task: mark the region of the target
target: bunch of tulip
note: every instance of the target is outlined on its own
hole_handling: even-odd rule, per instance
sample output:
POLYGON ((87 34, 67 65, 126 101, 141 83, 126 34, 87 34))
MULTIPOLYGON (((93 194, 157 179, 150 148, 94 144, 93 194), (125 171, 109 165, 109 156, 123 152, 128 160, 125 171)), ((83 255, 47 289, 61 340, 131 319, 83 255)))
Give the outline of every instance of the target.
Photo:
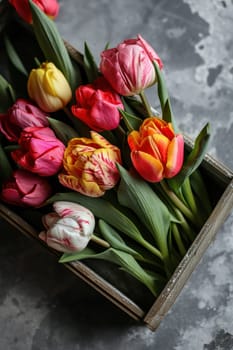
POLYGON ((25 95, 14 90, 13 84, 2 76, 0 80, 0 94, 8 104, 8 108, 1 106, 0 127, 2 143, 1 150, 1 199, 9 205, 47 212, 40 217, 45 229, 38 235, 47 245, 63 253, 59 261, 64 262, 85 259, 100 259, 113 262, 140 281, 156 296, 169 278, 189 247, 207 218, 211 208, 203 179, 199 167, 204 156, 209 137, 208 124, 201 130, 191 150, 186 150, 183 135, 176 127, 162 71, 163 63, 152 47, 139 35, 134 39, 125 40, 116 47, 103 50, 98 67, 86 43, 84 53, 75 60, 71 57, 50 16, 56 16, 58 9, 53 1, 28 1, 25 7, 18 1, 10 1, 23 19, 29 22, 42 53, 43 61, 36 60, 37 65, 28 72, 21 57, 17 53, 9 38, 5 37, 6 50, 11 56, 11 61, 26 82, 27 91, 25 95), (156 85, 161 109, 158 114, 149 104, 145 92, 151 85, 156 85), (42 3, 47 4, 46 10, 42 3))

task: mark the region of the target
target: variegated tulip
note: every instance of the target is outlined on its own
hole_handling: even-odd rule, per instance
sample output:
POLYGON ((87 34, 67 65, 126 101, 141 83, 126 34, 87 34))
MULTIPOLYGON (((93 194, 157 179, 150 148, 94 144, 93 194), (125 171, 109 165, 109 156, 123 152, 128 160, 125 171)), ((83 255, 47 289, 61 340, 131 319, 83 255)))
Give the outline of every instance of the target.
POLYGON ((131 158, 133 165, 138 172, 146 181, 153 182, 158 182, 165 178, 172 178, 179 172, 183 164, 184 152, 184 140, 182 134, 175 134, 172 125, 156 117, 152 117, 144 120, 139 130, 140 131, 132 131, 128 137, 128 142, 131 152, 131 158))
POLYGON ((163 63, 157 54, 149 44, 139 35, 138 35, 136 39, 131 39, 125 40, 115 48, 108 49, 102 52, 101 55, 100 70, 106 79, 114 89, 115 91, 124 96, 130 96, 135 94, 139 94, 146 88, 152 85, 156 82, 156 75, 153 63, 154 60, 158 64, 160 69, 162 69, 163 63))
POLYGON ((30 97, 37 103, 40 108, 46 112, 54 112, 64 108, 71 99, 72 97, 72 92, 68 82, 63 74, 53 63, 49 62, 43 62, 40 67, 36 69, 32 69, 30 73, 27 85, 28 93, 30 97))
POLYGON ((91 211, 84 207, 78 204, 70 202, 64 201, 57 201, 59 202, 54 202, 53 206, 54 212, 48 213, 42 217, 42 221, 46 230, 47 231, 43 231, 39 234, 39 238, 46 242, 48 246, 59 251, 68 253, 73 252, 78 252, 84 249, 87 245, 93 233, 95 225, 95 220, 94 216, 91 211))
POLYGON ((115 186, 119 179, 119 173, 116 166, 116 162, 121 163, 121 157, 120 150, 115 146, 109 143, 106 139, 96 132, 91 131, 91 138, 75 138, 71 139, 64 153, 63 164, 65 171, 59 175, 59 181, 64 186, 88 196, 97 197, 101 196, 108 190, 115 186))

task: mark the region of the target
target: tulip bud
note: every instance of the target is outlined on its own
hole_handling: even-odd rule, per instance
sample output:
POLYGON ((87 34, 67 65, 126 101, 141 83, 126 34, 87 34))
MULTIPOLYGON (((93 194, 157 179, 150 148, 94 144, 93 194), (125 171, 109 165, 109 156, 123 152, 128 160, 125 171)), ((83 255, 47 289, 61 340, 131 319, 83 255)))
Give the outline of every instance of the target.
POLYGON ((124 96, 131 96, 135 94, 140 94, 145 88, 149 87, 155 83, 157 79, 153 63, 153 61, 158 63, 160 70, 163 66, 163 63, 157 54, 149 44, 139 35, 136 39, 129 39, 122 42, 115 48, 105 50, 101 54, 100 70, 106 79, 114 89, 115 91, 124 96))
POLYGON ((63 74, 53 63, 49 62, 43 62, 39 68, 32 70, 29 76, 27 87, 29 96, 37 103, 40 108, 46 112, 54 112, 64 108, 71 99, 72 97, 72 92, 67 80, 63 74))
POLYGON ((182 134, 175 134, 172 125, 161 119, 155 117, 151 117, 144 120, 144 121, 140 127, 139 131, 132 131, 128 137, 128 143, 131 150, 131 159, 134 166, 138 172, 146 181, 153 182, 158 182, 165 178, 172 178, 180 171, 183 164, 184 154, 184 140, 182 134))
POLYGON ((6 203, 23 207, 37 207, 41 205, 52 193, 52 189, 47 179, 39 176, 28 171, 21 169, 17 169, 13 174, 11 178, 3 183, 2 187, 1 198, 6 203))
POLYGON ((58 174, 59 182, 64 186, 88 196, 93 197, 97 197, 101 196, 108 190, 114 187, 117 183, 119 179, 119 173, 116 166, 116 162, 121 164, 121 156, 119 148, 111 144, 101 135, 91 130, 91 139, 87 138, 75 138, 71 139, 64 153, 63 162, 64 172, 58 174))
POLYGON ((20 147, 10 153, 14 161, 21 167, 28 170, 41 176, 51 176, 56 174, 60 170, 62 166, 63 156, 65 148, 64 144, 58 139, 52 130, 48 127, 28 127, 23 130, 18 141, 20 147))
POLYGON ((21 131, 27 127, 33 127, 31 126, 41 127, 45 127, 49 125, 48 118, 47 120, 48 114, 43 111, 39 108, 30 102, 24 99, 18 99, 12 106, 8 111, 7 114, 0 114, 0 130, 5 136, 9 141, 18 141, 21 131))
POLYGON ((53 206, 54 212, 45 215, 42 219, 44 225, 47 231, 42 231, 39 236, 43 240, 52 248, 62 252, 78 252, 84 249, 87 245, 93 233, 95 225, 95 220, 94 216, 91 211, 84 207, 78 204, 70 202, 62 201, 57 201, 59 202, 54 202, 53 206))
POLYGON ((77 104, 72 106, 72 112, 77 118, 81 120, 91 128, 91 129, 99 132, 105 130, 110 130, 114 129, 119 125, 120 121, 120 114, 118 108, 123 109, 124 107, 122 103, 119 95, 115 92, 107 81, 103 77, 99 77, 91 84, 83 85, 79 86, 76 90, 76 98, 77 104))

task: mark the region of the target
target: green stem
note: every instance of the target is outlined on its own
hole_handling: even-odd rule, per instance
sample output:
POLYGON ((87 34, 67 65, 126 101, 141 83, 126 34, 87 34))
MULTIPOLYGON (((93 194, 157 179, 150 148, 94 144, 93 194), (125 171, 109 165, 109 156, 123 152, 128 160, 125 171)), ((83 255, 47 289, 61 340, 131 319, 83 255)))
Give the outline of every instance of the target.
POLYGON ((180 222, 179 223, 182 228, 184 232, 187 236, 191 243, 193 242, 196 236, 194 231, 191 228, 183 215, 179 209, 175 208, 173 208, 177 217, 180 222))
POLYGON ((136 260, 141 262, 144 263, 151 265, 154 267, 160 268, 161 270, 161 264, 157 264, 159 263, 151 259, 146 258, 140 255, 135 255, 134 257, 136 260))
POLYGON ((176 224, 175 223, 171 223, 171 226, 174 237, 178 247, 180 253, 182 257, 186 254, 186 250, 181 239, 179 231, 176 224))
POLYGON ((163 260, 163 257, 160 251, 152 245, 147 241, 143 239, 141 239, 139 243, 145 248, 156 256, 161 260, 163 260))
POLYGON ((196 203, 192 190, 189 178, 186 178, 182 186, 182 191, 190 208, 195 214, 195 216, 198 212, 197 206, 196 203))
POLYGON ((203 219, 206 220, 206 219, 210 214, 212 210, 212 207, 208 192, 206 188, 206 184, 205 184, 201 173, 197 168, 196 171, 192 173, 190 181, 191 181, 193 190, 196 195, 196 196, 201 202, 202 207, 204 208, 203 213, 203 219))
POLYGON ((182 202, 172 190, 170 190, 166 183, 163 181, 160 182, 160 183, 163 189, 168 196, 171 200, 172 202, 195 226, 197 226, 197 222, 196 218, 193 214, 191 210, 182 202))
POLYGON ((190 226, 183 214, 176 206, 174 206, 172 201, 170 197, 166 195, 166 194, 163 189, 162 186, 157 185, 156 187, 154 183, 155 192, 156 191, 160 196, 160 197, 166 205, 171 212, 172 213, 173 211, 175 215, 179 221, 179 224, 182 228, 187 237, 187 239, 192 243, 196 236, 194 229, 191 227, 190 226))
POLYGON ((139 93, 139 95, 144 106, 147 112, 149 117, 153 117, 153 113, 152 112, 151 107, 143 90, 139 93))
POLYGON ((99 237, 94 234, 92 234, 91 239, 92 241, 101 246, 105 248, 110 248, 110 244, 106 241, 99 237))
POLYGON ((42 66, 41 65, 41 63, 37 57, 34 58, 34 59, 37 66, 38 67, 42 66))

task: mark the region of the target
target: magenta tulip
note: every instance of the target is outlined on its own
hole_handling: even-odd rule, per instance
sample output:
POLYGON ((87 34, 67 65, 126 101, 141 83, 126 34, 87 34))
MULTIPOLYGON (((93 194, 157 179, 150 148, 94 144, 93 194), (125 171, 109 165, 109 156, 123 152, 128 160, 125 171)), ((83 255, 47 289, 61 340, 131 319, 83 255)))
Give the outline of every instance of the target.
POLYGON ((136 39, 129 39, 122 42, 115 48, 109 49, 102 52, 101 55, 100 69, 105 78, 118 93, 124 96, 129 96, 141 93, 146 88, 152 85, 156 82, 156 75, 153 61, 157 62, 161 70, 163 65, 161 60, 159 57, 149 44, 139 35, 136 39))
POLYGON ((11 178, 3 183, 2 188, 1 195, 1 199, 5 202, 9 204, 14 205, 25 207, 37 207, 41 205, 51 195, 52 191, 51 185, 49 184, 48 180, 30 172, 22 169, 17 169, 13 174, 11 178))
POLYGON ((17 164, 23 168, 28 170, 41 176, 49 176, 54 175, 60 170, 62 166, 63 156, 65 148, 64 144, 58 139, 56 137, 54 133, 50 128, 46 127, 28 127, 23 130, 19 139, 19 144, 20 148, 12 152, 11 153, 13 159, 17 164))
POLYGON ((33 126, 40 127, 45 127, 49 125, 47 117, 50 116, 32 103, 24 99, 18 99, 8 111, 7 114, 0 114, 0 130, 9 141, 13 142, 18 140, 20 136, 21 132, 24 128, 33 126))

